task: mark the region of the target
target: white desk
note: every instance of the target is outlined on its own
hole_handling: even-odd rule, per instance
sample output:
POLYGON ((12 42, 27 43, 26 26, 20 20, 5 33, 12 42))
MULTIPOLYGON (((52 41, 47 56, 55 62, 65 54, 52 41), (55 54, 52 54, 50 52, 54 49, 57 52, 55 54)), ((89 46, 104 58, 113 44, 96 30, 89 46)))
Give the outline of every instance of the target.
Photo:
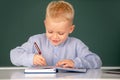
POLYGON ((92 79, 97 80, 102 80, 100 79, 104 80, 108 79, 115 80, 120 80, 120 74, 111 74, 105 73, 104 74, 103 69, 120 69, 120 67, 103 67, 100 69, 91 69, 89 70, 85 73, 56 73, 55 76, 50 77, 52 76, 43 77, 45 76, 40 77, 42 76, 32 77, 26 77, 24 73, 24 69, 27 67, 0 67, 0 79, 3 80, 5 79, 10 80, 49 80, 47 79, 52 80, 67 80, 65 79, 70 80, 74 80, 72 79, 76 80, 80 79, 78 80, 84 79, 84 80, 88 79, 91 80, 89 79, 94 80, 92 79))

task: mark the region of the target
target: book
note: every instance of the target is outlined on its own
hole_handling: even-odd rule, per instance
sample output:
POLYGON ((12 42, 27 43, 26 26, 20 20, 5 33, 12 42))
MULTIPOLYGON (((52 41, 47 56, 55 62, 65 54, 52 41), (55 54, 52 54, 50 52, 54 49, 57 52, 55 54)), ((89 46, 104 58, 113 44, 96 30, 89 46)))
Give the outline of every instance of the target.
POLYGON ((81 69, 77 68, 66 68, 58 67, 50 66, 46 66, 40 67, 42 66, 36 66, 38 67, 34 67, 26 68, 24 72, 26 74, 54 74, 60 71, 60 72, 64 71, 62 72, 76 72, 83 73, 87 72, 87 69, 85 69, 79 68, 81 69))
POLYGON ((81 68, 68 68, 56 67, 56 70, 61 71, 68 72, 72 72, 83 73, 87 72, 87 69, 83 68, 85 69, 81 68))
POLYGON ((27 74, 52 74, 56 73, 56 69, 54 67, 50 66, 41 66, 43 67, 39 66, 34 66, 36 67, 30 67, 25 69, 24 73, 27 74))

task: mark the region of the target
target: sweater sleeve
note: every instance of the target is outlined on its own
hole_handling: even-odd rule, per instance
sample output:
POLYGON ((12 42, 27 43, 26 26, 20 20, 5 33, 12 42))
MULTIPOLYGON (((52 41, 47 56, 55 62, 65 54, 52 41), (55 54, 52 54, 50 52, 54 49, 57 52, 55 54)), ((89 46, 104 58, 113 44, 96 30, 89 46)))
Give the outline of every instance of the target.
POLYGON ((88 48, 83 42, 79 41, 78 41, 76 45, 77 45, 76 48, 76 53, 77 57, 73 60, 75 64, 75 67, 78 68, 100 68, 102 66, 102 62, 99 56, 96 54, 90 51, 88 48))
POLYGON ((33 63, 34 51, 33 43, 35 39, 32 37, 30 38, 29 39, 29 40, 22 45, 15 48, 10 51, 10 57, 12 64, 13 64, 17 66, 33 66, 33 63))

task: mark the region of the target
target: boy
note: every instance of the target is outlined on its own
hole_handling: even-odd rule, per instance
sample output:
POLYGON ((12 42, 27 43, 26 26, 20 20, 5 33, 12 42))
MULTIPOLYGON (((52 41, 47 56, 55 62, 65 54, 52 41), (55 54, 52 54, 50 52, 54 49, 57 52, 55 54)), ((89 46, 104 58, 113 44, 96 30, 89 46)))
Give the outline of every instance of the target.
POLYGON ((46 12, 46 16, 44 21, 46 32, 46 33, 35 35, 29 38, 29 40, 23 44, 23 45, 11 50, 10 55, 11 61, 14 65, 19 66, 57 66, 67 68, 67 67, 72 68, 100 68, 102 64, 100 59, 96 54, 92 53, 84 43, 78 39, 77 38, 69 37, 69 34, 73 32, 74 28, 73 22, 74 16, 74 10, 71 4, 67 2, 63 1, 52 1, 47 7, 46 12), (43 54, 39 55, 36 48, 34 44, 34 42, 36 42, 41 51, 41 52, 43 54))

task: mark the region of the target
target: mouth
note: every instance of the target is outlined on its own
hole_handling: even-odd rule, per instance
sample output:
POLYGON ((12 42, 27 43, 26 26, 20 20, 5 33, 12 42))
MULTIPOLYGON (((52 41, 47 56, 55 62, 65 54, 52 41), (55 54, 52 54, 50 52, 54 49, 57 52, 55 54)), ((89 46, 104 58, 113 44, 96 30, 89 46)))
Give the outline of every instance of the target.
POLYGON ((59 40, 52 40, 53 43, 59 43, 59 40))

